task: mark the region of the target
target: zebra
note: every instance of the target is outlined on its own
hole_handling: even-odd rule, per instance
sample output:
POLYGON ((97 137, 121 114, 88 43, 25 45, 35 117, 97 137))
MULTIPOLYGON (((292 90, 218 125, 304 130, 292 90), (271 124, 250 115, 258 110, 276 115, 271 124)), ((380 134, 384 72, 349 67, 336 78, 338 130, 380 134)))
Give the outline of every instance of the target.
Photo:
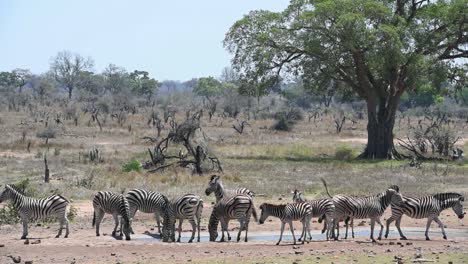
MULTIPOLYGON (((380 218, 383 214, 385 210, 390 204, 392 200, 397 201, 397 197, 401 197, 398 186, 394 185, 389 188, 384 192, 374 196, 356 196, 336 195, 332 197, 329 192, 327 185, 324 179, 321 179, 326 189, 328 196, 333 199, 335 206, 335 215, 334 224, 337 225, 339 219, 344 219, 349 216, 353 219, 357 219, 370 218, 371 222, 371 229, 370 238, 373 242, 377 242, 374 238, 374 229, 376 221, 381 227, 378 239, 381 240, 383 229, 383 225, 380 220, 380 218)), ((339 238, 335 237, 335 241, 339 238)))
POLYGON ((461 194, 455 193, 438 193, 438 194, 420 197, 417 197, 402 195, 402 201, 398 202, 392 202, 391 205, 392 215, 386 222, 386 227, 385 238, 388 238, 389 227, 392 222, 396 220, 396 226, 400 235, 401 240, 408 240, 403 234, 400 227, 401 219, 404 214, 412 218, 420 219, 424 218, 428 218, 425 234, 426 240, 430 240, 428 235, 428 231, 432 221, 436 221, 442 230, 443 238, 447 239, 443 224, 438 216, 444 210, 450 208, 455 212, 459 219, 463 219, 465 214, 462 203, 465 198, 461 194))
POLYGON ((105 213, 112 214, 115 222, 115 226, 111 236, 115 236, 119 222, 118 216, 121 215, 123 223, 120 232, 120 236, 122 236, 122 228, 125 235, 126 240, 131 240, 130 234, 132 219, 130 215, 130 206, 128 201, 125 195, 111 192, 109 191, 100 191, 94 196, 93 203, 94 212, 92 226, 96 226, 96 236, 100 236, 99 227, 105 213))
MULTIPOLYGON (((231 190, 226 190, 223 185, 220 179, 220 176, 216 175, 212 175, 209 182, 209 185, 205 191, 205 194, 208 196, 212 193, 214 192, 216 198, 216 202, 219 202, 223 197, 228 196, 232 196, 238 194, 244 194, 249 196, 253 198, 255 194, 253 192, 246 188, 239 188, 231 190)), ((253 215, 257 215, 255 207, 253 207, 253 215)), ((226 229, 227 234, 228 232, 228 237, 230 237, 229 233, 226 229)))
MULTIPOLYGON (((312 209, 312 213, 311 217, 319 217, 319 223, 321 223, 323 219, 325 219, 324 228, 327 232, 326 236, 328 241, 330 235, 333 239, 334 235, 333 220, 335 208, 333 201, 330 199, 326 199, 306 200, 302 192, 296 189, 293 193, 293 202, 298 203, 305 202, 311 205, 312 209)), ((313 239, 310 233, 310 228, 308 228, 309 240, 313 239)), ((302 236, 299 239, 300 242, 302 240, 302 236)))
POLYGON ((69 232, 69 221, 67 217, 67 208, 69 203, 68 199, 60 195, 55 194, 48 197, 40 199, 26 196, 16 186, 6 184, 4 190, 0 195, 0 203, 4 201, 11 200, 16 210, 17 210, 23 225, 23 233, 20 239, 26 239, 28 235, 28 224, 30 220, 43 219, 50 217, 57 217, 60 224, 60 227, 56 239, 61 236, 64 225, 65 225, 66 231, 64 238, 68 238, 69 232))
MULTIPOLYGON (((161 216, 163 216, 166 205, 165 200, 167 200, 163 198, 164 195, 160 193, 141 189, 136 189, 129 191, 126 195, 130 208, 130 218, 134 218, 135 215, 138 210, 142 211, 144 213, 154 213, 158 228, 158 231, 161 235, 161 216)), ((134 234, 133 230, 131 228, 131 233, 134 234)))
POLYGON ((175 239, 175 220, 178 219, 179 221, 178 232, 178 237, 177 242, 180 242, 181 235, 182 225, 184 219, 188 219, 192 227, 192 235, 188 243, 192 243, 195 236, 196 231, 198 231, 197 241, 200 242, 200 230, 201 216, 203 208, 203 201, 200 197, 193 194, 187 194, 170 201, 164 200, 168 202, 165 211, 164 217, 163 238, 163 242, 169 242, 169 237, 173 242, 175 239))
MULTIPOLYGON (((292 221, 301 221, 303 226, 302 235, 300 236, 306 238, 306 231, 309 227, 309 223, 312 215, 312 206, 308 203, 292 203, 277 205, 267 203, 263 203, 260 207, 261 211, 261 216, 259 222, 261 224, 263 224, 269 215, 277 217, 281 220, 281 229, 280 238, 276 244, 277 246, 281 242, 284 230, 285 224, 289 223, 290 228, 294 241, 294 245, 296 244, 296 240, 295 236, 292 221)), ((304 238, 301 243, 304 244, 305 240, 304 238)))
POLYGON ((241 232, 245 230, 245 237, 244 241, 247 242, 248 240, 248 228, 251 214, 257 222, 257 216, 254 210, 253 211, 254 206, 253 201, 251 196, 243 194, 237 194, 230 196, 226 196, 217 202, 213 208, 210 218, 208 227, 210 236, 210 241, 215 241, 218 235, 217 229, 219 222, 221 222, 222 236, 220 242, 224 242, 225 238, 224 231, 226 231, 228 236, 228 240, 232 240, 231 239, 229 232, 227 232, 230 219, 236 219, 240 222, 240 226, 237 238, 237 242, 241 241, 240 240, 241 232))

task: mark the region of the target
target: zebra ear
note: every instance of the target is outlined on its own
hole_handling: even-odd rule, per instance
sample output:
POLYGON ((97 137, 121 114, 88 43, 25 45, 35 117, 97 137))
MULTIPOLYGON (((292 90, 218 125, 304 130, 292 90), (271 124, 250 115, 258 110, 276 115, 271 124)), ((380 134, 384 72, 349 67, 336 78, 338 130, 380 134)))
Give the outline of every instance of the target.
POLYGON ((464 200, 465 200, 463 196, 462 196, 460 197, 459 198, 460 202, 464 202, 464 200))

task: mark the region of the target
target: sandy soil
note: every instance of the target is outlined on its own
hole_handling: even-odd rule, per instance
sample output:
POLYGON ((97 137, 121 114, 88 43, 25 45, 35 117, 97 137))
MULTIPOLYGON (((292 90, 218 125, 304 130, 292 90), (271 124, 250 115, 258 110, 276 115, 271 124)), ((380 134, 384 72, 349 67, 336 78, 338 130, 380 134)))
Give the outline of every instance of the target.
MULTIPOLYGON (((13 257, 21 257, 21 264, 31 260, 35 263, 181 263, 187 262, 222 263, 238 262, 257 263, 261 258, 263 263, 269 263, 269 257, 276 260, 292 258, 299 260, 313 256, 318 262, 332 257, 335 263, 348 263, 344 258, 362 255, 367 257, 388 256, 392 259, 396 256, 401 256, 409 264, 417 253, 426 258, 435 260, 440 256, 464 253, 468 256, 468 227, 462 225, 450 210, 442 213, 441 218, 447 228, 449 240, 443 240, 439 229, 434 223, 430 234, 433 241, 425 241, 423 230, 426 220, 403 219, 402 225, 410 240, 400 241, 392 225, 390 239, 384 239, 378 243, 371 243, 368 237, 369 231, 368 221, 356 221, 357 238, 338 241, 324 241, 318 234, 322 224, 312 223, 314 240, 308 244, 293 246, 290 239, 290 232, 286 228, 284 242, 279 246, 275 246, 279 233, 279 220, 270 218, 263 226, 253 222, 250 226, 249 242, 233 242, 219 243, 203 242, 189 244, 185 242, 165 244, 160 242, 150 214, 136 214, 134 228, 136 233, 131 241, 119 240, 109 235, 113 227, 111 216, 106 216, 102 229, 103 235, 97 238, 91 225, 92 206, 90 202, 76 202, 72 204, 79 209, 79 217, 71 226, 71 234, 69 238, 54 238, 57 228, 57 223, 40 226, 31 226, 29 244, 19 238, 22 230, 20 225, 0 227, 0 263, 13 263, 13 257)), ((207 240, 206 224, 211 205, 207 205, 204 211, 202 227, 202 240, 207 240)), ((184 225, 183 241, 187 241, 190 231, 189 225, 184 225)), ((231 234, 235 236, 238 224, 232 221, 231 234)), ((295 227, 297 236, 299 227, 297 223, 295 227)), ((388 211, 384 217, 388 217, 388 211)))

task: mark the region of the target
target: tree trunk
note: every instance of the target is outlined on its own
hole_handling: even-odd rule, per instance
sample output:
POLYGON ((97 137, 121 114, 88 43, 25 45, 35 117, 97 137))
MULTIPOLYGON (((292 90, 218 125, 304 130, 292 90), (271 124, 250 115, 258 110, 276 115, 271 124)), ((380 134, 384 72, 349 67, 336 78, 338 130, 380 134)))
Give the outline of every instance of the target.
POLYGON ((68 95, 69 97, 67 98, 71 99, 72 97, 72 93, 73 89, 74 88, 70 87, 68 89, 68 95))
POLYGON ((367 127, 368 135, 368 142, 364 152, 358 157, 366 159, 395 159, 400 158, 400 154, 396 151, 393 140, 394 138, 393 131, 397 107, 399 99, 399 96, 390 98, 387 104, 384 99, 380 102, 378 108, 376 107, 375 100, 367 100, 368 112, 368 123, 367 127))

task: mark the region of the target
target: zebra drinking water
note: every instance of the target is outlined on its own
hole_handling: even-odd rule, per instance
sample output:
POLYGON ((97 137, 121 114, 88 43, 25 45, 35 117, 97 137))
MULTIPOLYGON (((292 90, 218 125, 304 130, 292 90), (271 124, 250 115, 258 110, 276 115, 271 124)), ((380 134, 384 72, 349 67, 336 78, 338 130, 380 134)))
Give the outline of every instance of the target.
POLYGON ((419 219, 426 218, 428 219, 425 233, 426 240, 430 240, 428 235, 428 231, 432 221, 436 221, 442 230, 443 238, 447 239, 443 224, 439 218, 440 213, 444 210, 450 208, 455 212, 459 219, 463 219, 465 215, 462 202, 465 200, 463 195, 456 193, 440 193, 438 194, 420 197, 415 197, 403 195, 402 197, 402 201, 391 203, 392 216, 387 220, 385 238, 388 238, 389 228, 390 224, 394 221, 396 221, 396 226, 402 240, 408 239, 403 234, 401 230, 400 225, 403 214, 413 218, 419 219))
POLYGON ((93 200, 93 206, 94 210, 93 223, 92 222, 93 227, 96 226, 96 236, 100 236, 99 227, 100 229, 100 224, 105 214, 105 213, 112 214, 115 222, 115 226, 112 235, 115 236, 119 222, 118 216, 122 216, 123 228, 120 229, 120 236, 122 236, 122 229, 124 234, 125 234, 126 240, 130 240, 131 224, 132 220, 130 216, 130 207, 127 199, 125 195, 111 192, 107 191, 99 191, 95 196, 93 200))
POLYGON ((30 220, 44 219, 50 217, 57 217, 60 223, 60 228, 56 238, 61 237, 64 224, 66 228, 65 238, 67 238, 69 234, 69 222, 67 218, 67 207, 69 203, 68 199, 60 195, 54 195, 41 199, 25 196, 19 189, 12 185, 5 185, 5 189, 0 195, 0 203, 7 200, 11 200, 21 219, 23 226, 23 233, 21 239, 26 239, 28 235, 28 224, 30 220))
MULTIPOLYGON (((308 227, 312 213, 312 208, 310 204, 306 203, 295 203, 279 205, 275 205, 266 203, 264 203, 260 206, 261 212, 261 216, 259 222, 262 225, 270 215, 279 218, 281 221, 281 229, 280 238, 276 244, 277 246, 281 242, 284 230, 285 224, 288 223, 294 240, 294 244, 296 244, 296 240, 295 236, 292 221, 299 221, 303 224, 303 228, 301 237, 306 237, 306 230, 310 227, 308 227)), ((303 239, 301 244, 304 244, 305 239, 303 239)))
POLYGON ((212 214, 211 214, 208 227, 210 236, 210 241, 215 241, 218 235, 217 228, 220 221, 221 223, 222 233, 221 242, 225 242, 225 237, 224 232, 227 232, 228 240, 231 240, 230 234, 226 231, 228 230, 229 221, 232 219, 236 219, 240 222, 240 226, 237 238, 237 242, 241 241, 240 240, 241 232, 245 230, 245 237, 244 241, 247 242, 248 240, 248 228, 251 215, 253 214, 255 221, 257 221, 257 217, 256 213, 253 209, 254 207, 252 197, 244 194, 239 194, 231 196, 226 196, 217 202, 213 208, 212 214))
POLYGON ((165 210, 164 218, 163 237, 163 242, 169 242, 170 238, 174 242, 175 234, 175 222, 177 218, 179 220, 178 233, 178 237, 177 242, 180 242, 181 235, 182 225, 184 219, 188 219, 190 224, 192 225, 192 236, 188 242, 192 244, 193 238, 194 240, 196 230, 198 230, 198 234, 197 241, 200 242, 200 227, 201 216, 203 208, 203 201, 200 197, 193 194, 187 194, 173 200, 173 201, 167 203, 165 210))

